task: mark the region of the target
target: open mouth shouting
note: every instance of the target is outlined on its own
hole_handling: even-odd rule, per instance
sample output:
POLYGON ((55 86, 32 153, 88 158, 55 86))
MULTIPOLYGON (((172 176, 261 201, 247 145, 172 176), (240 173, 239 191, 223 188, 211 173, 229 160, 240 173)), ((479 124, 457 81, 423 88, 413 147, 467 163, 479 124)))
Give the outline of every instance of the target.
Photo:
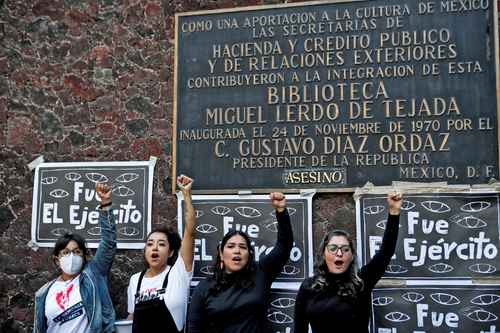
POLYGON ((335 264, 335 269, 341 272, 345 271, 346 267, 346 263, 345 260, 341 259, 338 259, 333 262, 334 266, 335 264))
POLYGON ((226 262, 227 267, 225 268, 229 269, 230 272, 238 271, 244 268, 247 262, 241 255, 233 255, 235 256, 231 256, 226 262))
POLYGON ((242 260, 240 256, 235 256, 232 258, 232 262, 237 265, 241 264, 242 260))
POLYGON ((160 254, 157 252, 152 252, 150 256, 150 261, 152 264, 156 264, 159 263, 161 258, 160 259, 160 254))
POLYGON ((331 261, 329 266, 330 272, 339 274, 344 272, 347 270, 350 263, 350 260, 346 260, 346 258, 336 258, 332 261, 331 261))

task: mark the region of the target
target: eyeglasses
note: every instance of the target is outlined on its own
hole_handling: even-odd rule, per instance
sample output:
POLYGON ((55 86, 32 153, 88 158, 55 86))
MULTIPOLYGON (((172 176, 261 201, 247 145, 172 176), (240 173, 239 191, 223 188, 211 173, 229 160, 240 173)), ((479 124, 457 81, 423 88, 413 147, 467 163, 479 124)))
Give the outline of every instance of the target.
POLYGON ((341 253, 344 254, 348 253, 351 251, 351 247, 348 245, 344 245, 330 244, 325 248, 329 249, 327 250, 335 255, 340 248, 341 253))
POLYGON ((63 249, 59 252, 59 256, 65 256, 70 254, 71 253, 72 253, 79 256, 83 256, 83 252, 80 248, 76 248, 72 250, 66 249, 67 248, 63 249))

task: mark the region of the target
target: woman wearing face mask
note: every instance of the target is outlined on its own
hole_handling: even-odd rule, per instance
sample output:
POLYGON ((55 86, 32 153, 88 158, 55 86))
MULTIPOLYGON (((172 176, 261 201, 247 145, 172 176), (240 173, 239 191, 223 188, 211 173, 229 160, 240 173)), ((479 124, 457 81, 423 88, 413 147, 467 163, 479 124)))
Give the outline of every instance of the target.
POLYGON ((112 198, 111 188, 104 184, 96 184, 96 192, 100 199, 101 203, 99 207, 99 220, 102 237, 93 260, 88 261, 88 252, 84 238, 76 234, 65 234, 57 240, 53 252, 54 263, 60 268, 61 274, 58 278, 48 283, 38 290, 35 296, 35 315, 34 332, 62 333, 71 332, 83 333, 88 332, 113 332, 115 313, 107 285, 107 280, 115 252, 116 246, 115 219, 111 212, 112 198))
POLYGON ((375 285, 383 275, 388 264, 395 251, 399 225, 399 217, 403 195, 391 193, 387 197, 389 214, 381 247, 369 263, 358 272, 355 261, 356 257, 353 241, 346 232, 339 230, 334 230, 326 234, 320 246, 321 259, 318 264, 316 274, 311 278, 306 279, 302 284, 297 295, 295 307, 295 333, 307 333, 310 324, 313 333, 355 332, 357 333, 368 332, 368 323, 370 312, 370 300, 371 292, 375 285))
POLYGON ((224 236, 219 247, 214 268, 213 278, 200 282, 193 295, 188 320, 188 333, 263 333, 271 332, 268 326, 266 315, 271 284, 281 271, 289 257, 293 242, 293 236, 289 216, 286 209, 286 199, 282 193, 271 193, 270 198, 275 209, 278 222, 278 232, 277 241, 272 251, 266 256, 259 258, 258 264, 254 260, 254 250, 247 235, 240 231, 230 231, 224 236))
POLYGON ((182 242, 177 231, 165 227, 161 227, 154 230, 148 235, 144 251, 144 256, 148 268, 141 272, 134 274, 130 279, 128 290, 128 305, 129 319, 133 319, 133 332, 153 332, 159 330, 170 333, 182 331, 185 321, 190 282, 192 274, 195 228, 195 213, 191 197, 191 189, 193 180, 186 176, 182 175, 176 180, 184 196, 185 214, 186 225, 182 242))

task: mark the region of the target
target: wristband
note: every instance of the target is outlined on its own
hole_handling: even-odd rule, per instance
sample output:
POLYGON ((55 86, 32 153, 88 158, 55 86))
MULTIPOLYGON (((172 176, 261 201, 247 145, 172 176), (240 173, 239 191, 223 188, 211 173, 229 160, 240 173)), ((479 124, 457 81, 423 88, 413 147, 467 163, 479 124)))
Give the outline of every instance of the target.
POLYGON ((100 205, 100 209, 108 207, 112 205, 112 204, 111 200, 109 203, 103 204, 100 205))

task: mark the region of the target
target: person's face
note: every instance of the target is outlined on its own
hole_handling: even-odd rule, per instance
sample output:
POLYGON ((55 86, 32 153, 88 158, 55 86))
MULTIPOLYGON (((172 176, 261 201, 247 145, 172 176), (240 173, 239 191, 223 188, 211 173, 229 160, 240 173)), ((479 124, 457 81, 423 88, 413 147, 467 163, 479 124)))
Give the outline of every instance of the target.
POLYGON ((58 254, 58 258, 60 258, 71 253, 83 257, 83 250, 79 248, 78 244, 76 241, 72 240, 70 241, 69 241, 64 249, 60 250, 58 254))
POLYGON ((343 273, 348 269, 350 265, 353 260, 353 253, 348 241, 346 237, 342 236, 332 236, 324 250, 324 259, 330 273, 338 274, 343 273))
POLYGON ((156 269, 160 269, 166 267, 168 259, 173 254, 170 248, 167 236, 166 234, 159 232, 153 232, 148 238, 146 242, 145 249, 145 258, 150 268, 156 269))
POLYGON ((248 262, 249 258, 249 250, 246 242, 244 238, 240 235, 234 235, 227 241, 222 250, 220 254, 222 263, 223 263, 225 271, 230 273, 239 271, 245 267, 248 262))

